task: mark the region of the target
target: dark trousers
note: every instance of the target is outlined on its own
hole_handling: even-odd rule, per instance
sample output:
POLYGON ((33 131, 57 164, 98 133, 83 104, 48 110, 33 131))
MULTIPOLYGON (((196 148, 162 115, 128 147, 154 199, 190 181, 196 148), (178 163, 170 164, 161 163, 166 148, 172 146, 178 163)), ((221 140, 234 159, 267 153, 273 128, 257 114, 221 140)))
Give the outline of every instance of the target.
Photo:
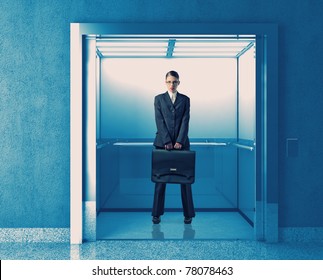
MULTIPOLYGON (((165 183, 156 183, 155 186, 154 201, 153 203, 152 216, 160 216, 164 214, 165 197, 166 185, 165 183)), ((191 185, 189 184, 182 184, 181 187, 181 194, 183 210, 184 216, 190 218, 195 217, 195 213, 193 201, 191 185)))

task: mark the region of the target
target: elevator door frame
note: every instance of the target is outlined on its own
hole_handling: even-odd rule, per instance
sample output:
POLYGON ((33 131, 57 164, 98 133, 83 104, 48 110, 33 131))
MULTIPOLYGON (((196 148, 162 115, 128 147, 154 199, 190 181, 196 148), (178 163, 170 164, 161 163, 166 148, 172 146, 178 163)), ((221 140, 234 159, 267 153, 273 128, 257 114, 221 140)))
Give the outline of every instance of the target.
POLYGON ((169 34, 180 35, 240 35, 256 35, 256 158, 255 180, 256 184, 255 208, 255 240, 263 240, 269 242, 278 242, 278 166, 277 162, 278 148, 278 114, 277 110, 278 106, 278 29, 276 24, 223 24, 201 23, 197 24, 191 23, 147 23, 123 23, 119 24, 71 23, 71 79, 70 114, 71 120, 70 131, 71 135, 70 148, 70 244, 80 244, 85 240, 95 240, 96 215, 95 170, 96 141, 95 124, 96 115, 95 106, 95 97, 86 98, 84 93, 91 85, 85 78, 84 72, 88 61, 85 61, 84 51, 90 46, 86 46, 85 38, 102 34, 115 36, 120 35, 165 35, 169 34), (88 114, 84 118, 84 110, 88 114), (84 133, 89 130, 92 133, 84 133))

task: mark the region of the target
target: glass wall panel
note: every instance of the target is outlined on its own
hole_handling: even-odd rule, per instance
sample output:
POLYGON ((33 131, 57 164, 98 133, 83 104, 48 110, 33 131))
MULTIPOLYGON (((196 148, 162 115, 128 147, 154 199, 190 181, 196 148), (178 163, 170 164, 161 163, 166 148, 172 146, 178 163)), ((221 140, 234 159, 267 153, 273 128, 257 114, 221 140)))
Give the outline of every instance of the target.
MULTIPOLYGON (((255 65, 254 48, 251 48, 239 58, 239 107, 238 111, 239 117, 239 142, 247 147, 254 147, 255 139, 255 95, 256 97, 255 88, 255 65)), ((254 221, 255 205, 255 150, 246 149, 240 148, 238 151, 238 178, 239 200, 239 209, 250 221, 254 221)))
POLYGON ((241 139, 254 141, 255 137, 255 74, 255 57, 254 48, 251 48, 239 58, 239 138, 241 139))
POLYGON ((194 138, 236 138, 236 59, 147 59, 102 59, 101 66, 101 138, 152 138, 156 132, 153 103, 155 95, 166 91, 165 80, 165 74, 170 70, 175 70, 179 72, 181 82, 178 91, 187 95, 191 98, 191 116, 189 137, 194 138))

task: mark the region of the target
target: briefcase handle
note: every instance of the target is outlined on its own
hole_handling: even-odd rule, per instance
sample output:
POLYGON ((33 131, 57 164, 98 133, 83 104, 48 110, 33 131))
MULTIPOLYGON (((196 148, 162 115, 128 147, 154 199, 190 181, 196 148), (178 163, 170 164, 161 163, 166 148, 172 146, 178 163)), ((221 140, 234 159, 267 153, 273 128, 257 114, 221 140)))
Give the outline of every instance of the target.
POLYGON ((175 171, 169 170, 168 168, 166 169, 160 171, 162 172, 156 173, 155 172, 154 176, 159 179, 162 177, 166 176, 175 175, 181 177, 187 178, 188 180, 194 177, 193 175, 187 175, 179 173, 178 173, 175 171))

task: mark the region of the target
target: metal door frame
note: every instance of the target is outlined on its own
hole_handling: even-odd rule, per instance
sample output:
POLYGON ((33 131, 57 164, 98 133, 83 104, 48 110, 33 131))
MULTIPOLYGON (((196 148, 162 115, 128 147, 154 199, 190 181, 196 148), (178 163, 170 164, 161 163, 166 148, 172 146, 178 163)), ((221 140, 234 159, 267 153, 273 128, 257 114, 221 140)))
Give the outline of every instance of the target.
POLYGON ((84 93, 91 84, 84 78, 84 71, 87 62, 83 52, 88 48, 92 45, 85 42, 85 38, 100 34, 119 35, 165 35, 169 34, 180 35, 256 35, 256 150, 256 186, 255 239, 270 242, 278 242, 278 86, 278 26, 274 24, 258 24, 248 23, 240 24, 230 23, 226 24, 200 23, 102 23, 71 23, 70 48, 71 61, 70 126, 70 244, 81 244, 84 239, 95 240, 95 224, 96 200, 95 186, 96 136, 96 125, 94 121, 96 117, 95 97, 85 100, 84 93), (84 119, 84 111, 87 111, 88 117, 84 119), (83 133, 87 130, 91 130, 91 133, 83 133))

